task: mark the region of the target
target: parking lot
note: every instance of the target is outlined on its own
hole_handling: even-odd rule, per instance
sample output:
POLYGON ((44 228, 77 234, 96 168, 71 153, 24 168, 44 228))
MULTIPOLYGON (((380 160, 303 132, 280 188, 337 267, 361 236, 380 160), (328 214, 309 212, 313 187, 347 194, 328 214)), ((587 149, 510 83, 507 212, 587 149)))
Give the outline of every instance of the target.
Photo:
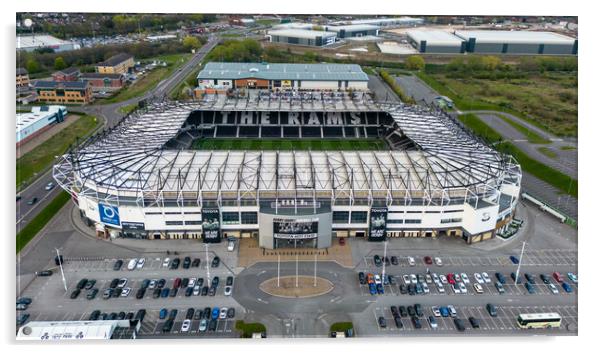
MULTIPOLYGON (((497 317, 491 317, 484 306, 456 306, 457 317, 463 320, 466 330, 463 334, 484 334, 488 335, 505 333, 510 334, 525 333, 532 334, 536 333, 555 334, 571 331, 576 333, 577 327, 577 307, 570 305, 548 306, 520 306, 506 305, 497 307, 497 317), (536 331, 520 329, 516 321, 519 314, 534 313, 542 313, 544 312, 555 312, 561 315, 563 321, 561 327, 536 331), (475 317, 479 322, 479 328, 473 328, 468 321, 468 317, 475 317)), ((416 330, 409 316, 401 317, 403 328, 397 328, 389 306, 376 306, 372 309, 373 323, 377 334, 422 334, 432 332, 454 334, 459 333, 453 321, 453 317, 436 317, 437 324, 436 328, 431 327, 427 321, 428 316, 434 316, 431 307, 422 304, 424 315, 420 318, 421 328, 416 330), (377 319, 382 316, 386 321, 386 328, 380 327, 377 319)), ((448 305, 442 303, 439 305, 448 305)))

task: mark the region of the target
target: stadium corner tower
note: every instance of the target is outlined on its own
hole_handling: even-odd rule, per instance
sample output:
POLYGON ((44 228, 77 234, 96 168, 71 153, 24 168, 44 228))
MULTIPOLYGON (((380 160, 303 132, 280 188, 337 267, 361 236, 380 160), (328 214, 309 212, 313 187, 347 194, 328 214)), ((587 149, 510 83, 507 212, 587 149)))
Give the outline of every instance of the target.
POLYGON ((205 242, 217 242, 226 237, 254 237, 265 248, 325 248, 331 245, 333 237, 364 237, 368 241, 383 241, 387 237, 430 237, 451 236, 472 243, 492 238, 506 228, 514 213, 519 196, 522 172, 515 160, 492 149, 465 129, 453 118, 445 114, 413 106, 380 104, 352 99, 303 102, 291 100, 264 101, 227 98, 219 101, 156 103, 124 118, 116 127, 92 137, 77 149, 63 155, 53 169, 54 179, 70 194, 87 224, 95 227, 99 236, 126 237, 145 239, 201 239, 205 242), (211 139, 288 140, 345 140, 380 139, 386 148, 378 150, 317 150, 308 148, 297 150, 201 150, 192 148, 211 139))

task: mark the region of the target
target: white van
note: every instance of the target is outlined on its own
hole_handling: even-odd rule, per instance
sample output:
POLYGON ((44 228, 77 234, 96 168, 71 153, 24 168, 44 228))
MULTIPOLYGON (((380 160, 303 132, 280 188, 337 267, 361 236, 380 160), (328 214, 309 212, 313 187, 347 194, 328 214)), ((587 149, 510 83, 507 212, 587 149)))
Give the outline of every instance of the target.
POLYGON ((138 261, 135 257, 134 259, 131 259, 128 264, 127 269, 131 271, 135 269, 138 261))

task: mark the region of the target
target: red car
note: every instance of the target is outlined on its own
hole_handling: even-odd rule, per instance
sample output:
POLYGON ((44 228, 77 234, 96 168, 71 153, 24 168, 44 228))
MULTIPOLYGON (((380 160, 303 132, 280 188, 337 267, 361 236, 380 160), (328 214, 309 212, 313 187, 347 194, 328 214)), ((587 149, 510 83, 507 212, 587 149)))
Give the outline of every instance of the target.
POLYGON ((448 273, 447 276, 448 283, 453 285, 454 284, 456 283, 454 276, 454 274, 450 273, 448 273))
POLYGON ((425 264, 430 265, 434 264, 433 263, 433 261, 431 257, 429 256, 425 256, 424 259, 425 264))
POLYGON ((553 276, 556 280, 559 283, 563 283, 565 280, 563 276, 563 275, 558 272, 553 272, 553 276))
POLYGON ((174 288, 179 288, 181 284, 181 278, 177 278, 174 280, 173 287, 174 288))

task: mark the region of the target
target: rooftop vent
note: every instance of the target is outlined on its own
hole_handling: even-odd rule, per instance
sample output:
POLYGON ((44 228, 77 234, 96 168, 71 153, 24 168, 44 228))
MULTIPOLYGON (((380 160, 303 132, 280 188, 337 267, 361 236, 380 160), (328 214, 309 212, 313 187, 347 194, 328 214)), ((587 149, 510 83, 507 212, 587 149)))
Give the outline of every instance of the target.
POLYGON ((260 69, 256 68, 253 67, 249 69, 249 72, 258 72, 259 70, 260 69))

